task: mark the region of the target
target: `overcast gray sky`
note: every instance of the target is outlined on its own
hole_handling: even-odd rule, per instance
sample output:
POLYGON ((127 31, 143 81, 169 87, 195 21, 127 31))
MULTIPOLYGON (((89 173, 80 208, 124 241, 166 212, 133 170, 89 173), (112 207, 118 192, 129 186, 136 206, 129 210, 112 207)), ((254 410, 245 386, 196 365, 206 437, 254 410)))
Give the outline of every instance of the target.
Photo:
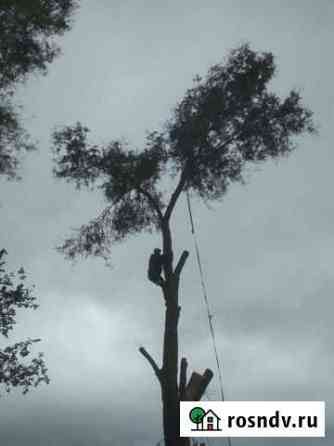
MULTIPOLYGON (((47 78, 31 78, 18 94, 25 110, 27 130, 39 141, 40 152, 29 155, 23 163, 21 184, 1 182, 1 246, 7 246, 12 269, 24 265, 36 287, 40 307, 36 312, 20 313, 17 327, 9 341, 24 337, 41 337, 43 341, 39 346, 46 354, 51 382, 24 396, 14 392, 0 400, 0 443, 5 446, 82 446, 155 445, 162 438, 160 390, 150 368, 137 351, 141 344, 160 359, 164 307, 158 289, 146 281, 146 266, 150 251, 160 242, 157 235, 141 235, 114 248, 111 269, 100 260, 93 259, 70 265, 54 249, 72 230, 95 216, 104 204, 99 193, 82 191, 53 179, 51 173, 50 135, 54 126, 70 124, 80 120, 92 130, 93 141, 101 143, 124 135, 137 148, 144 142, 145 131, 159 128, 196 74, 205 74, 209 66, 222 60, 229 50, 246 41, 256 50, 273 51, 279 70, 271 88, 284 95, 292 88, 300 87, 305 102, 314 112, 321 131, 318 137, 300 138, 297 152, 278 163, 267 162, 249 172, 247 186, 233 185, 223 201, 210 210, 196 200, 193 205, 223 370, 226 398, 232 400, 327 400, 327 439, 317 439, 233 439, 233 445, 316 446, 333 444, 334 423, 333 396, 333 298, 334 206, 331 193, 334 189, 332 139, 334 105, 332 45, 333 39, 334 4, 331 0, 313 1, 234 0, 132 1, 85 0, 82 4, 72 31, 61 39, 63 55, 51 65, 47 78)), ((184 271, 181 296, 183 312, 180 324, 180 348, 189 360, 191 369, 201 371, 208 367, 215 367, 184 199, 181 199, 173 222, 176 253, 189 248, 191 255, 184 271)), ((218 398, 216 380, 208 391, 210 399, 218 398)))

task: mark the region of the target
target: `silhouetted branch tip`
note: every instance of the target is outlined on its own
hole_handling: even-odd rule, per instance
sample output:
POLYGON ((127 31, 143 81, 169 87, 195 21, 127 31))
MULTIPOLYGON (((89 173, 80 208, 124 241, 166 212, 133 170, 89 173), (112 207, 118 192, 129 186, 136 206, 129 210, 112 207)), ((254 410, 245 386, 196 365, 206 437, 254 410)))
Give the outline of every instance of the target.
POLYGON ((150 364, 159 380, 161 380, 161 370, 158 366, 154 359, 152 357, 146 350, 144 347, 140 347, 139 350, 139 351, 147 360, 150 364))
POLYGON ((185 250, 181 255, 174 272, 177 278, 181 273, 188 257, 189 255, 189 251, 185 250))

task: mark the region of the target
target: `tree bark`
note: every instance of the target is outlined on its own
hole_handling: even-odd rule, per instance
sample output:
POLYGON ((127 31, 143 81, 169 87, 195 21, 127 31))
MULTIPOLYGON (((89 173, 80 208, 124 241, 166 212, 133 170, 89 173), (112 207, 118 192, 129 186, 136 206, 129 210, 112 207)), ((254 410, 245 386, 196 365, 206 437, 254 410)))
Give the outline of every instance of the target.
POLYGON ((167 279, 165 294, 166 309, 165 316, 165 324, 163 346, 163 354, 162 377, 161 385, 162 391, 163 415, 163 425, 165 441, 165 446, 176 446, 179 435, 179 398, 177 378, 178 372, 178 318, 179 316, 177 284, 173 275, 167 279))
POLYGON ((165 312, 165 320, 163 344, 163 357, 161 370, 157 365, 153 359, 142 346, 139 351, 148 361, 152 367, 160 383, 163 409, 163 426, 165 446, 190 446, 190 439, 180 438, 180 421, 179 417, 180 399, 180 390, 178 384, 178 323, 180 311, 179 300, 179 278, 189 253, 186 251, 183 252, 174 271, 173 266, 173 259, 172 238, 168 220, 163 220, 161 228, 162 232, 163 254, 165 259, 164 270, 165 282, 162 287, 166 307, 165 312))
POLYGON ((173 258, 172 239, 168 220, 162 227, 163 245, 163 253, 165 257, 165 262, 164 269, 166 281, 166 285, 164 291, 164 296, 166 305, 163 350, 162 377, 161 384, 163 411, 163 426, 165 442, 165 446, 176 446, 179 442, 179 401, 178 376, 178 322, 180 309, 178 302, 178 294, 179 282, 178 277, 173 270, 173 258))

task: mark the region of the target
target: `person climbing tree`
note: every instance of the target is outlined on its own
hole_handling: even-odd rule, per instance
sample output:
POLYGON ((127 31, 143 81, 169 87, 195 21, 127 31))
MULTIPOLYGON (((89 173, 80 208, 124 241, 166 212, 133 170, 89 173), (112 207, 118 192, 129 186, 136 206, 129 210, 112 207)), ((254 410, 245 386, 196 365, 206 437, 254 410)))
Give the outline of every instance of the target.
POLYGON ((161 275, 164 262, 164 257, 161 253, 161 250, 158 248, 156 248, 151 256, 150 255, 148 270, 148 279, 154 283, 159 286, 163 286, 164 282, 164 280, 162 276, 161 275))

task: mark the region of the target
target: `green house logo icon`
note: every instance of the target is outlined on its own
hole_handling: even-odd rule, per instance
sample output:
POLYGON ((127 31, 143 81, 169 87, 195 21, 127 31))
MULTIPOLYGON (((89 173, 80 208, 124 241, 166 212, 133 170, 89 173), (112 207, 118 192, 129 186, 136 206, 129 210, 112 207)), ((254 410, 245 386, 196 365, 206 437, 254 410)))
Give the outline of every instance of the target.
POLYGON ((221 431, 220 424, 221 419, 214 411, 210 409, 206 411, 201 407, 194 407, 189 413, 190 420, 197 426, 191 430, 194 431, 221 431))

